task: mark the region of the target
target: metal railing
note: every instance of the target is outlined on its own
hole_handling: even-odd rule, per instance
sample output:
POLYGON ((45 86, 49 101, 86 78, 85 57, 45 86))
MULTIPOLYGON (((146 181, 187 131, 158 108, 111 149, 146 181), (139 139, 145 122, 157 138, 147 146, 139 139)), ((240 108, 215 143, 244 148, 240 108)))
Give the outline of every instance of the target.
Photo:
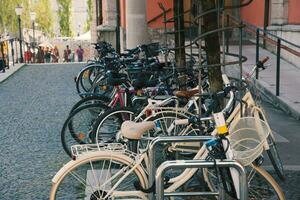
MULTIPOLYGON (((245 21, 240 20, 228 14, 227 17, 227 25, 229 25, 230 20, 234 23, 239 24, 242 22, 245 26, 246 31, 255 35, 256 41, 255 43, 256 47, 256 62, 260 61, 259 60, 260 50, 259 52, 260 46, 260 38, 264 39, 263 40, 263 46, 265 49, 265 44, 266 42, 272 45, 276 45, 276 96, 280 96, 280 78, 281 66, 280 68, 281 62, 281 49, 283 49, 288 52, 298 57, 300 57, 300 51, 297 51, 293 49, 286 45, 289 45, 300 50, 300 46, 293 43, 274 34, 269 32, 269 31, 255 26, 245 21), (281 44, 283 43, 287 44, 285 45, 281 44), (276 39, 271 39, 274 38, 276 39)), ((229 42, 228 36, 226 39, 226 50, 228 50, 229 42)), ((256 79, 260 78, 259 77, 259 72, 257 67, 256 74, 256 79)))
POLYGON ((219 192, 214 191, 210 192, 172 192, 164 193, 164 186, 163 179, 164 181, 164 176, 168 169, 175 169, 198 168, 203 168, 224 167, 228 167, 236 169, 239 174, 239 196, 238 196, 240 200, 248 200, 248 187, 246 175, 246 172, 243 166, 239 163, 235 161, 231 160, 216 160, 216 162, 203 160, 184 160, 180 161, 166 161, 160 165, 156 172, 155 183, 156 181, 156 199, 163 200, 165 196, 207 196, 220 196, 219 192))
MULTIPOLYGON (((155 154, 155 149, 157 149, 157 145, 163 143, 182 142, 202 142, 207 141, 213 138, 212 136, 169 136, 165 137, 157 137, 153 140, 151 142, 149 146, 149 185, 151 185, 154 183, 155 179, 155 171, 156 173, 155 164, 155 159, 156 161, 155 154)), ((154 198, 153 194, 149 194, 150 198, 150 199, 154 199, 154 198)))

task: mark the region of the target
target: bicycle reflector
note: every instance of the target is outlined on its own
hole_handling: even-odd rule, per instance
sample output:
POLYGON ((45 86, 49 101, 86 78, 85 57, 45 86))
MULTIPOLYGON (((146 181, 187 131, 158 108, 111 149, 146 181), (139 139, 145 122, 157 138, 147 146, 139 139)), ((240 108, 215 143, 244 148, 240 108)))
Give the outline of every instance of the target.
POLYGON ((224 116, 222 112, 217 113, 213 114, 213 115, 215 122, 217 131, 219 136, 224 136, 228 135, 228 130, 227 125, 226 125, 224 116))
POLYGON ((107 90, 107 86, 105 84, 104 86, 100 86, 100 89, 103 90, 107 90))

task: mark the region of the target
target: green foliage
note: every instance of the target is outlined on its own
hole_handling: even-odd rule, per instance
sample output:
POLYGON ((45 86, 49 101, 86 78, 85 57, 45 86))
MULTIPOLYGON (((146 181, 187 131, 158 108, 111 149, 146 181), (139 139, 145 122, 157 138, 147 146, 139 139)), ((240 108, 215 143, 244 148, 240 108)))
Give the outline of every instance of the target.
POLYGON ((53 15, 50 8, 51 8, 50 1, 51 0, 39 0, 34 7, 34 9, 36 13, 36 23, 40 24, 38 29, 44 32, 49 34, 49 35, 53 36, 53 15))
POLYGON ((90 29, 92 18, 92 0, 87 0, 87 8, 88 18, 87 20, 84 28, 85 32, 89 31, 90 29))
POLYGON ((35 4, 30 5, 30 1, 26 0, 0 0, 0 34, 6 30, 18 37, 19 33, 17 16, 15 12, 15 8, 20 4, 23 8, 22 14, 21 16, 22 28, 32 28, 32 24, 30 20, 30 11, 36 12, 36 22, 39 23, 39 29, 45 32, 45 33, 52 34, 53 16, 51 12, 50 5, 50 0, 40 0, 35 4))
POLYGON ((15 12, 15 7, 16 9, 17 5, 22 5, 23 9, 22 16, 21 14, 22 23, 22 27, 27 26, 30 22, 29 14, 25 11, 29 9, 29 4, 28 0, 13 0, 15 1, 9 0, 0 0, 0 33, 2 33, 6 30, 12 33, 16 36, 18 36, 18 23, 17 16, 15 12))
POLYGON ((59 18, 60 32, 62 36, 70 36, 72 35, 72 31, 70 26, 71 6, 71 0, 57 0, 58 5, 59 3, 59 7, 58 14, 59 18))

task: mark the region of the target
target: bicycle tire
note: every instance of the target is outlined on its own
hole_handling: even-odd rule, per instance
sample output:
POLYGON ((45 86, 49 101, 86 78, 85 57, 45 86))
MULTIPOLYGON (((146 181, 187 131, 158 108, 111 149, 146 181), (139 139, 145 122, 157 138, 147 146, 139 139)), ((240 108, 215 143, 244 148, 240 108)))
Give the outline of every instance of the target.
POLYGON ((267 151, 268 156, 278 177, 282 180, 285 180, 284 170, 283 165, 281 160, 277 149, 277 145, 276 144, 271 136, 270 136, 266 139, 268 140, 269 148, 267 151), (273 140, 272 141, 270 144, 269 140, 273 140))
MULTIPOLYGON (((281 180, 285 180, 283 163, 282 162, 281 158, 280 158, 276 143, 273 137, 272 132, 267 138, 267 142, 269 147, 270 148, 266 150, 268 156, 275 171, 277 175, 281 180)), ((259 113, 258 113, 261 120, 265 121, 266 120, 264 112, 261 108, 258 109, 259 113)))
POLYGON ((79 82, 78 82, 82 88, 83 90, 83 91, 87 92, 89 89, 88 87, 87 89, 83 83, 83 79, 85 75, 87 77, 85 77, 90 85, 92 85, 94 81, 91 77, 92 77, 93 74, 96 78, 96 75, 100 72, 98 71, 103 72, 104 72, 104 67, 101 65, 97 65, 93 64, 95 65, 91 65, 82 70, 79 76, 79 82))
MULTIPOLYGON (((77 76, 76 83, 76 88, 77 92, 81 98, 85 97, 84 93, 94 93, 95 88, 92 88, 95 80, 91 80, 91 74, 93 74, 94 68, 98 68, 104 72, 104 67, 100 65, 90 65, 80 71, 79 75, 77 76), (88 77, 85 78, 88 80, 88 86, 86 86, 84 85, 83 80, 84 77, 87 72, 88 72, 88 77)), ((95 78, 100 78, 97 76, 95 76, 95 78)))
POLYGON ((93 143, 95 143, 99 144, 99 142, 109 143, 112 142, 116 142, 118 138, 117 137, 121 127, 121 124, 126 120, 133 120, 135 115, 135 110, 130 108, 111 108, 105 112, 100 115, 99 116, 95 122, 93 126, 92 133, 92 139, 93 143), (108 131, 105 125, 104 124, 106 120, 107 122, 109 127, 112 131, 111 133, 107 133, 108 131), (114 120, 112 122, 108 121, 110 120, 114 120), (112 118, 113 115, 116 118, 112 118))
MULTIPOLYGON (((274 199, 285 200, 285 196, 281 188, 271 175, 265 170, 262 167, 251 164, 252 165, 248 167, 249 174, 247 174, 248 176, 253 175, 253 177, 247 178, 248 182, 248 193, 249 199, 262 200, 274 199), (261 185, 261 186, 265 186, 268 188, 260 188, 255 185, 255 183, 261 185), (261 195, 267 195, 271 193, 272 191, 273 195, 274 196, 266 197, 261 195), (260 195, 261 197, 261 198, 256 197, 253 195, 260 195)), ((212 177, 214 172, 210 173, 209 173, 207 168, 203 168, 202 171, 204 178, 204 179, 207 184, 208 188, 212 191, 216 191, 217 189, 216 185, 212 179, 216 177, 212 177)), ((226 199, 231 199, 231 197, 226 196, 226 199)))
POLYGON ((91 143, 92 141, 90 134, 92 129, 92 125, 94 121, 101 111, 109 108, 106 105, 101 103, 96 103, 98 104, 90 104, 82 106, 77 109, 74 110, 69 116, 64 123, 61 132, 61 140, 63 148, 67 155, 71 157, 71 151, 70 146, 76 144, 82 144, 91 143), (81 124, 77 124, 77 117, 80 117, 80 114, 82 114, 90 112, 91 111, 92 111, 91 115, 87 115, 92 117, 83 122, 84 121, 79 118, 79 122, 83 123, 81 124), (76 123, 76 128, 75 126, 76 123))
POLYGON ((87 91, 83 88, 81 88, 82 86, 81 82, 82 83, 81 79, 83 78, 84 74, 87 70, 92 70, 90 69, 95 67, 95 65, 94 64, 90 64, 86 66, 82 69, 81 69, 76 78, 76 89, 78 93, 78 94, 82 93, 82 90, 86 92, 87 91))
POLYGON ((90 96, 86 97, 77 102, 71 109, 70 114, 76 109, 84 105, 92 104, 97 103, 102 103, 106 105, 108 105, 108 104, 111 100, 111 99, 105 96, 90 96))
POLYGON ((153 115, 151 115, 145 119, 143 120, 146 121, 155 121, 157 127, 156 131, 161 132, 163 133, 157 133, 151 134, 151 137, 164 136, 175 136, 179 134, 182 135, 199 135, 199 130, 194 127, 190 127, 190 129, 184 129, 188 126, 186 125, 175 125, 175 126, 172 124, 174 120, 181 119, 187 119, 192 116, 191 113, 188 113, 178 112, 175 110, 163 110, 159 112, 157 112, 153 115), (174 126, 171 133, 166 132, 172 130, 168 129, 172 126, 174 126), (184 130, 189 132, 184 133, 182 132, 184 130), (167 121, 163 119, 168 119, 168 121, 167 121), (163 120, 165 121, 160 121, 163 120))
MULTIPOLYGON (((136 190, 133 185, 134 181, 138 181, 141 186, 145 188, 147 187, 147 177, 141 165, 134 168, 133 164, 135 161, 130 157, 118 152, 102 151, 97 152, 89 152, 75 160, 71 160, 58 171, 52 180, 52 185, 50 193, 50 200, 60 200, 77 199, 79 196, 82 199, 97 199, 109 194, 110 190, 115 193, 123 187, 127 187, 124 189, 130 189, 130 191, 123 191, 128 193, 132 190, 132 193, 136 195, 139 194, 145 196, 142 192, 136 190), (117 165, 121 166, 117 176, 116 175, 117 173, 110 177, 111 171, 115 171, 117 165), (126 177, 122 181, 118 183, 118 178, 120 174, 126 177), (106 161, 109 161, 108 169, 104 168, 106 161), (102 168, 98 164, 104 163, 102 168), (114 178, 117 178, 116 182, 114 182, 114 178), (112 182, 117 184, 112 186, 112 182), (128 170, 129 174, 125 176, 128 170), (64 186, 66 186, 65 191, 64 190, 64 186), (125 172, 125 175, 121 174, 125 172), (110 182, 110 185, 106 185, 110 182), (86 186, 83 189, 82 186, 86 186)), ((129 193, 128 195, 135 196, 129 193)), ((110 199, 109 197, 104 199, 110 199)))

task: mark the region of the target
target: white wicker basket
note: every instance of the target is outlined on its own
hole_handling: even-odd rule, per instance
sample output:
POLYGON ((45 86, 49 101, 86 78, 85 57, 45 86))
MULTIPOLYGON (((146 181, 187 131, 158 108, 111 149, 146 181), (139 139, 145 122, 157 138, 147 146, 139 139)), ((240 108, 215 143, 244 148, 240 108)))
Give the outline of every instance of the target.
POLYGON ((233 152, 234 159, 238 160, 242 165, 246 166, 252 163, 256 158, 262 154, 264 146, 264 143, 270 133, 269 127, 267 123, 257 118, 251 117, 243 117, 238 120, 234 125, 230 127, 229 132, 229 136, 228 136, 230 143, 231 148, 233 152))

